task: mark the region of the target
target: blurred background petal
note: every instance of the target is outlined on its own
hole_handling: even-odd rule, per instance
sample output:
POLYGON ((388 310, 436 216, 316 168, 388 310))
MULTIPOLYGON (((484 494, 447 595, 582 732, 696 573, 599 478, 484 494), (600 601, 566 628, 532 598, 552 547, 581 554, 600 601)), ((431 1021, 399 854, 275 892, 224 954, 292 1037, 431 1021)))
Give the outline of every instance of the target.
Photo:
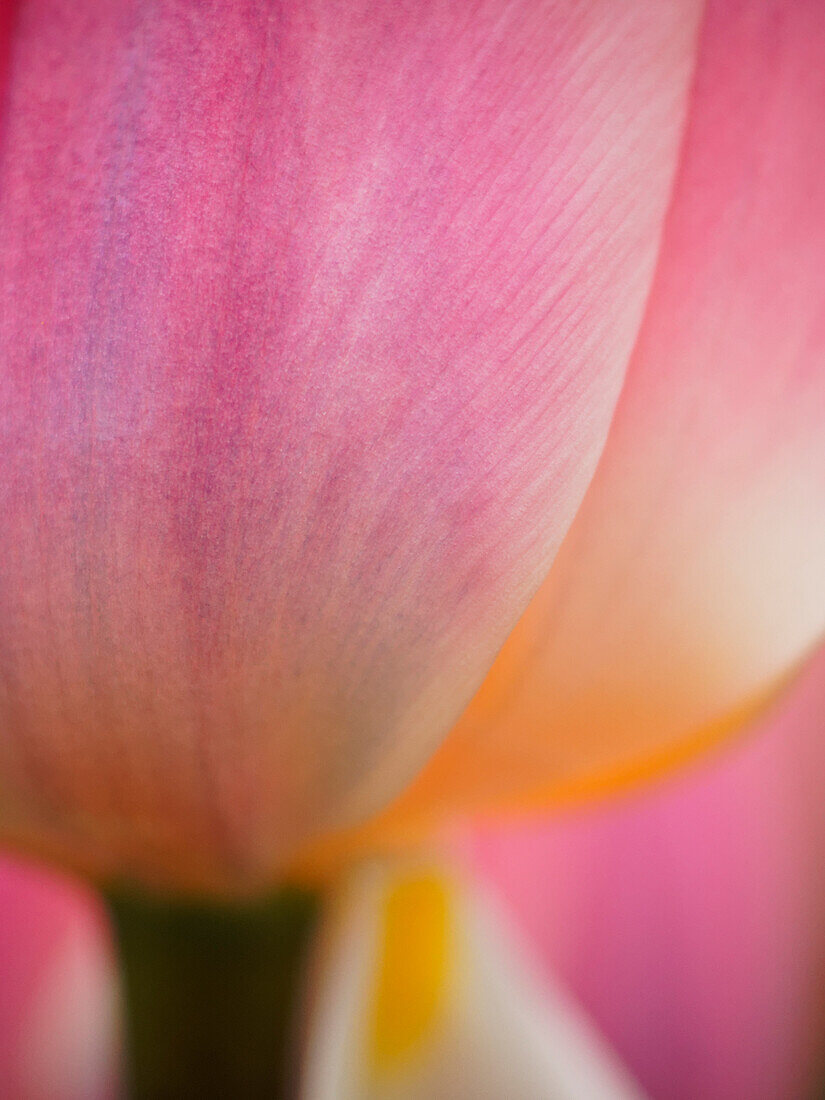
POLYGON ((15 9, 0 161, 0 426, 2 538, 0 549, 0 765, 3 833, 66 859, 153 880, 199 886, 264 884, 305 834, 364 815, 397 791, 448 731, 544 575, 588 484, 603 443, 648 292, 681 138, 698 25, 698 0, 507 2, 389 4, 381 0, 148 4, 141 0, 20 0, 15 9))
POLYGON ((96 899, 81 886, 33 866, 3 856, 0 860, 0 1095, 6 1100, 114 1100, 118 1050, 117 989, 106 924, 96 899))
POLYGON ((328 916, 308 1034, 301 1093, 304 1100, 603 1100, 638 1100, 641 1094, 581 1011, 557 987, 535 981, 535 964, 490 898, 438 866, 404 861, 359 868, 338 892, 328 916))
POLYGON ((539 824, 482 829, 464 839, 464 856, 497 890, 543 957, 546 973, 566 980, 655 1100, 799 1100, 810 1096, 825 1067, 825 860, 825 650, 811 664, 781 708, 773 712, 754 735, 714 754, 681 776, 645 792, 539 824))

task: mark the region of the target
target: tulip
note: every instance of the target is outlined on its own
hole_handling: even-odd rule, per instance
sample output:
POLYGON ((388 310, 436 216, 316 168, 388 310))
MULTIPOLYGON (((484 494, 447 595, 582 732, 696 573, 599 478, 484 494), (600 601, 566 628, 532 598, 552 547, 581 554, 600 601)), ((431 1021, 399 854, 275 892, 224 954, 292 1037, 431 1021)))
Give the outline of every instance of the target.
MULTIPOLYGON (((137 0, 22 0, 2 8, 0 86, 0 837, 106 880, 223 895, 258 893, 293 871, 328 869, 364 850, 430 833, 448 818, 577 797, 660 770, 748 722, 782 686, 825 630, 825 329, 822 324, 825 199, 817 177, 825 156, 825 16, 819 3, 591 0, 483 0, 475 6, 347 0, 142 3, 137 0)), ((131 920, 171 933, 167 920, 142 903, 115 906, 123 941, 148 945, 131 920)))
POLYGON ((819 263, 825 247, 824 203, 813 179, 824 141, 815 77, 825 38, 818 4, 775 13, 745 3, 712 5, 704 20, 684 144, 645 322, 636 336, 676 157, 695 42, 695 12, 678 3, 613 14, 486 4, 469 25, 414 6, 386 24, 355 5, 291 12, 250 2, 214 19, 208 8, 30 2, 10 22, 0 205, 3 365, 3 823, 6 835, 103 872, 211 886, 269 882, 303 839, 364 816, 398 790, 448 729, 546 569, 582 495, 605 434, 632 340, 636 347, 603 459, 563 551, 467 712, 407 800, 460 806, 620 779, 629 757, 645 768, 728 728, 762 701, 812 645, 825 624, 821 333, 819 263))
POLYGON ((136 0, 23 0, 12 18, 0 169, 2 515, 2 833, 86 869, 175 886, 248 889, 270 883, 308 836, 361 818, 405 784, 453 723, 544 575, 587 486, 604 439, 648 291, 678 150, 695 47, 698 4, 515 4, 486 0, 471 15, 460 6, 366 2, 193 4, 179 0, 155 10, 136 0))

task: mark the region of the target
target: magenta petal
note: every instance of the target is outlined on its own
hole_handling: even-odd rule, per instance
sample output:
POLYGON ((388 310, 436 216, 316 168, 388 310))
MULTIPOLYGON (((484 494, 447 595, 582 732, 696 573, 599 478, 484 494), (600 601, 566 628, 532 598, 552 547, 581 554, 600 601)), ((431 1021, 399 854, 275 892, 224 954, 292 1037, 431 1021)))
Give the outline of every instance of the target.
POLYGON ((0 508, 0 778, 5 833, 111 868, 196 882, 266 876, 306 833, 356 816, 390 796, 449 728, 547 568, 588 482, 603 440, 646 296, 681 130, 696 21, 695 4, 533 3, 302 3, 146 3, 141 0, 28 0, 21 4, 13 41, 0 174, 0 508))

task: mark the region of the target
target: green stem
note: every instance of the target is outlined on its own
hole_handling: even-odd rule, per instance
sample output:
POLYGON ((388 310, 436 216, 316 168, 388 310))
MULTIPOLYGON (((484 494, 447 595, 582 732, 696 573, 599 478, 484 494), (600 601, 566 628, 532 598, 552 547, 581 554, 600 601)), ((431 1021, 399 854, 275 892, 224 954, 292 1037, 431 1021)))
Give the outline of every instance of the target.
POLYGON ((275 1100, 293 1095, 295 1066, 293 1062, 297 1003, 307 941, 319 908, 313 895, 292 890, 281 892, 266 903, 236 906, 160 900, 135 893, 111 893, 108 898, 119 948, 125 1002, 129 1097, 135 1100, 234 1098, 275 1100))

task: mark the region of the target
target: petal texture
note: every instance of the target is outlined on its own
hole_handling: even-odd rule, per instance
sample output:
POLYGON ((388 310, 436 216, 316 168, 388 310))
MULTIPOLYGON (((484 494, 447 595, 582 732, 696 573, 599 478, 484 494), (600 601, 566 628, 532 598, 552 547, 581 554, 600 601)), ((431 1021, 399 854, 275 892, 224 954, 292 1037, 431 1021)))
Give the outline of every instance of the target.
POLYGON ((694 45, 696 4, 483 1, 474 5, 326 0, 315 3, 147 3, 143 0, 22 0, 12 39, 0 167, 0 790, 4 833, 100 869, 193 884, 260 881, 306 832, 359 817, 396 791, 451 726, 545 572, 596 464, 646 297, 679 142, 694 45))
POLYGON ((825 1073, 825 876, 822 858, 825 830, 822 792, 825 769, 825 651, 811 665, 788 700, 764 722, 753 739, 702 762, 702 766, 644 795, 542 824, 477 831, 464 839, 464 857, 498 892, 548 968, 574 990, 654 1100, 770 1100, 820 1095, 825 1073))
POLYGON ((465 716, 400 810, 431 815, 434 808, 577 797, 665 767, 739 726, 761 707, 822 635, 825 625, 825 197, 820 178, 825 155, 825 9, 818 1, 787 3, 711 2, 703 30, 689 126, 651 299, 599 469, 550 575, 509 640, 465 716))

